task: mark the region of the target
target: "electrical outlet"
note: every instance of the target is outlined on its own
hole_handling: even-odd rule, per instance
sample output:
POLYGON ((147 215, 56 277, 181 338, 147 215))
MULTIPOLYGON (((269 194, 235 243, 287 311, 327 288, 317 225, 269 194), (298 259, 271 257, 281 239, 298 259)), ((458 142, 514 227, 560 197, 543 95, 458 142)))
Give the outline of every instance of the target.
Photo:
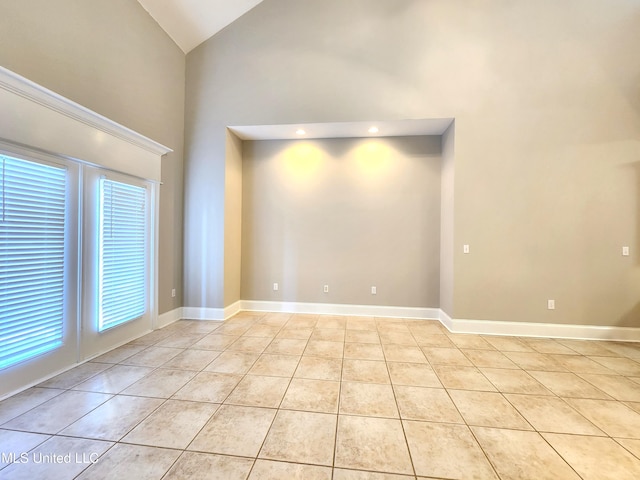
POLYGON ((273 289, 274 291, 278 291, 279 287, 278 283, 273 283, 273 289))
POLYGON ((174 289, 176 288, 172 289, 171 293, 171 297, 173 298, 176 297, 176 289, 174 289))
POLYGON ((551 299, 549 299, 548 302, 548 307, 546 307, 550 310, 554 310, 555 308, 555 300, 551 299))
POLYGON ((630 255, 630 251, 629 246, 623 246, 622 249, 622 255, 624 256, 628 256, 630 255))
POLYGON ((463 253, 465 254, 469 254, 470 252, 470 246, 468 244, 464 244, 466 245, 463 245, 463 253))
POLYGON ((371 289, 371 293, 372 295, 376 295, 377 293, 377 288, 376 286, 372 286, 371 289))
POLYGON ((324 293, 328 293, 329 291, 329 287, 328 285, 324 285, 324 293))

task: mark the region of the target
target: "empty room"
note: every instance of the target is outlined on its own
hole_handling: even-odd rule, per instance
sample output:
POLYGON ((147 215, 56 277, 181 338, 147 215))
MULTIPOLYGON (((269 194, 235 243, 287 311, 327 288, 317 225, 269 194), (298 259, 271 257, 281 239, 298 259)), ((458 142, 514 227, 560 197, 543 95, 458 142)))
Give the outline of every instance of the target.
POLYGON ((0 479, 254 479, 383 480, 469 479, 635 479, 640 477, 640 64, 640 1, 626 0, 2 0, 0 8, 0 479))

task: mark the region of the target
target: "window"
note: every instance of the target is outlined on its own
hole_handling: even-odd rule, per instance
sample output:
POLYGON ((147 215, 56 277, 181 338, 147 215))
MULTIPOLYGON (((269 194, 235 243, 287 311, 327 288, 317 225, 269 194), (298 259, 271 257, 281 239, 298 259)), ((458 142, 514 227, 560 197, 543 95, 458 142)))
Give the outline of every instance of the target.
POLYGON ((146 276, 147 242, 147 188, 100 178, 99 261, 98 330, 102 331, 143 316, 147 309, 147 280, 146 276))
POLYGON ((64 320, 65 267, 66 169, 0 155, 0 370, 54 349, 62 345, 64 320))

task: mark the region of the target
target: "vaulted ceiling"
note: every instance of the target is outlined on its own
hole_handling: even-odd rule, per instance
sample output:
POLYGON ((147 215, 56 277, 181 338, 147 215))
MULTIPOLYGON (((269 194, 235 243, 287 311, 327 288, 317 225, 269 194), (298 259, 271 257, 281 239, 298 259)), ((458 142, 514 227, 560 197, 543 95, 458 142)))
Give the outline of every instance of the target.
POLYGON ((264 0, 137 0, 186 54, 264 0))

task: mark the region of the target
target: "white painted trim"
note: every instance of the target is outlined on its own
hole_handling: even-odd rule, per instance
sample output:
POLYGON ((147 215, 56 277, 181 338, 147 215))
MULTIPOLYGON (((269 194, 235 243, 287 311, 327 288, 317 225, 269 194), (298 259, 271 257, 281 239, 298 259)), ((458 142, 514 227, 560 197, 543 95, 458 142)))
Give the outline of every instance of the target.
POLYGON ((5 68, 0 66, 0 88, 4 89, 82 123, 132 144, 149 152, 160 156, 173 151, 173 150, 101 115, 81 105, 31 81, 5 68))
POLYGON ((491 335, 556 338, 593 340, 624 341, 631 341, 640 342, 640 328, 609 326, 576 325, 562 324, 538 323, 459 319, 451 319, 443 311, 440 319, 445 327, 454 333, 467 333, 491 335))
POLYGON ((426 319, 438 319, 440 310, 436 308, 420 308, 388 306, 366 305, 330 304, 320 303, 280 302, 263 301, 241 300, 241 310, 248 311, 282 312, 291 313, 318 314, 356 316, 369 316, 399 318, 426 319))
POLYGON ((157 328, 162 328, 183 318, 183 307, 177 307, 179 308, 163 313, 158 316, 157 324, 157 328))
POLYGON ((224 308, 223 315, 225 320, 231 317, 241 311, 242 303, 240 300, 224 308))
POLYGON ((222 308, 192 307, 182 307, 182 319, 199 320, 224 320, 224 309, 222 308))

